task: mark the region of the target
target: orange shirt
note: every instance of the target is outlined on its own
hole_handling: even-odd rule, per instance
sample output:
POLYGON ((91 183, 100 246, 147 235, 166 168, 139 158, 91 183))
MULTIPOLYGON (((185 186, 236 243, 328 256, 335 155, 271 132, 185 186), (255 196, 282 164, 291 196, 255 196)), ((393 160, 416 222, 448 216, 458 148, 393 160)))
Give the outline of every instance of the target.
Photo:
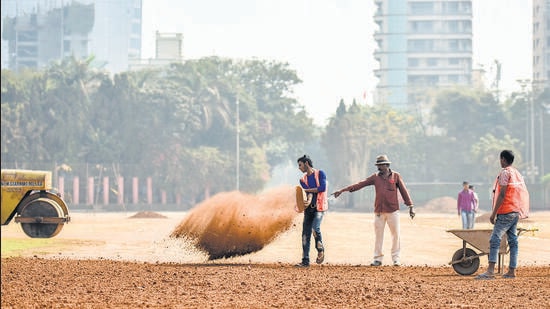
POLYGON ((529 195, 523 177, 518 170, 511 166, 502 169, 496 180, 495 187, 495 192, 493 206, 494 207, 502 186, 506 186, 506 191, 502 203, 497 211, 497 214, 505 214, 513 212, 519 212, 521 218, 527 218, 529 211, 529 195))

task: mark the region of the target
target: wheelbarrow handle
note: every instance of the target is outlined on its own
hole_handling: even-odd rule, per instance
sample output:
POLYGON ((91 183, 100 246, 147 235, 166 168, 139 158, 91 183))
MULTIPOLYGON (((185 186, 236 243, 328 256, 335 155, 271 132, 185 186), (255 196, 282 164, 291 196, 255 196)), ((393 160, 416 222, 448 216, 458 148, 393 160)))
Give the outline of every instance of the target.
POLYGON ((529 232, 533 233, 539 230, 538 228, 517 228, 517 234, 518 236, 524 233, 529 232))

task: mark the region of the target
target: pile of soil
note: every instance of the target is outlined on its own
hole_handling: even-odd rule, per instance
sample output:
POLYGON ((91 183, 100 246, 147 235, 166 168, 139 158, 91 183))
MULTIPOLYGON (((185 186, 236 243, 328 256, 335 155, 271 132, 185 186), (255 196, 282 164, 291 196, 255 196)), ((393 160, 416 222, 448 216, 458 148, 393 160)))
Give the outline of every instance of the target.
POLYGON ((161 214, 155 212, 147 211, 141 211, 129 217, 129 219, 140 218, 167 218, 167 217, 161 214))
POLYGON ((490 217, 491 213, 489 212, 478 215, 476 215, 475 222, 476 223, 489 223, 490 221, 490 217))
POLYGON ((455 198, 449 197, 440 197, 431 200, 426 203, 422 208, 425 212, 444 213, 456 213, 457 201, 455 198))

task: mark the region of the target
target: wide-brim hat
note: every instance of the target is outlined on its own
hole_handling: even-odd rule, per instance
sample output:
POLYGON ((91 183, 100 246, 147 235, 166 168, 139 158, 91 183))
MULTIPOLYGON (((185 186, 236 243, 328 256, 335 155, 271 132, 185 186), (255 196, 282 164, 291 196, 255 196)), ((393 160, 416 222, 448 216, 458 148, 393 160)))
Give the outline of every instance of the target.
POLYGON ((375 165, 391 164, 390 163, 392 162, 388 159, 387 155, 379 155, 377 157, 375 165))

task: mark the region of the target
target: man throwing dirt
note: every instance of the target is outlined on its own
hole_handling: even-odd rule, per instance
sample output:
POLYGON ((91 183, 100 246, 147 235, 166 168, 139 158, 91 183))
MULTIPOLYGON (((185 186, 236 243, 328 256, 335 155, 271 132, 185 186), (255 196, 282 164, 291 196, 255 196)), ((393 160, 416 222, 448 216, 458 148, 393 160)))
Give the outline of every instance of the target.
POLYGON ((390 169, 390 162, 386 154, 378 156, 375 164, 378 169, 378 173, 373 174, 364 180, 339 190, 333 193, 336 198, 344 191, 353 192, 368 186, 374 185, 376 194, 374 209, 375 215, 374 222, 375 238, 374 259, 370 266, 381 266, 383 255, 382 250, 385 226, 386 222, 392 235, 392 244, 391 253, 394 266, 400 266, 400 238, 399 209, 398 190, 409 209, 409 214, 412 219, 415 215, 412 201, 404 182, 399 173, 390 169))
POLYGON ((324 249, 320 227, 324 213, 328 208, 328 201, 326 193, 327 186, 326 181, 326 176, 323 170, 314 169, 312 161, 309 156, 305 155, 297 159, 298 167, 304 175, 299 181, 301 186, 308 195, 312 194, 311 201, 304 209, 304 216, 302 234, 302 250, 303 248, 302 262, 296 265, 298 267, 309 267, 310 263, 309 254, 310 248, 310 244, 312 233, 315 240, 315 244, 318 254, 316 260, 316 264, 321 264, 324 260, 324 249))

